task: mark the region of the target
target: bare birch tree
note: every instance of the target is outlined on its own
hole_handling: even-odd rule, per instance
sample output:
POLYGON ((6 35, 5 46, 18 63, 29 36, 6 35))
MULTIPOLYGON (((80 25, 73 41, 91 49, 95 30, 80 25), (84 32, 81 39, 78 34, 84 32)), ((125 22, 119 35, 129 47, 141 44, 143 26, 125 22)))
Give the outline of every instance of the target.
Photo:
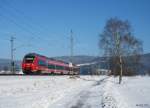
POLYGON ((136 66, 140 64, 140 55, 142 52, 142 42, 134 37, 132 30, 133 31, 129 21, 124 21, 117 18, 110 18, 106 23, 106 24, 103 31, 100 35, 99 46, 100 48, 104 49, 104 53, 107 58, 109 58, 109 65, 111 72, 111 74, 116 75, 114 76, 119 75, 119 83, 121 83, 122 77, 122 75, 130 75, 135 74, 136 71, 138 67, 136 66))

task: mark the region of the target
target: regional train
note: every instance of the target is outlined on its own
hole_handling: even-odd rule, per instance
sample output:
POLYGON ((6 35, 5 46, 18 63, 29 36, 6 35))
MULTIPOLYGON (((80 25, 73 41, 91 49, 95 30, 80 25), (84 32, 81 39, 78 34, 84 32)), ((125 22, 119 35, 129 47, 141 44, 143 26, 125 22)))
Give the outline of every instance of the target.
POLYGON ((79 69, 76 65, 72 64, 59 60, 53 59, 54 58, 49 58, 45 56, 40 55, 35 53, 28 53, 30 54, 26 54, 23 59, 22 64, 22 70, 24 74, 58 74, 62 75, 73 74, 77 74, 79 73, 79 69))

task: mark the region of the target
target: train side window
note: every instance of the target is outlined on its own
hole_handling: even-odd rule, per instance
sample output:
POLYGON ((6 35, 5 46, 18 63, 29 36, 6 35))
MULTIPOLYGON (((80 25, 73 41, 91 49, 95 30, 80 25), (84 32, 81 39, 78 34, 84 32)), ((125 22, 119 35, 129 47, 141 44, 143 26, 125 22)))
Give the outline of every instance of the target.
POLYGON ((56 69, 60 70, 64 70, 64 68, 65 67, 61 66, 56 65, 56 69))
POLYGON ((48 68, 51 69, 55 69, 55 65, 49 64, 48 63, 48 68))
POLYGON ((41 66, 45 66, 46 68, 46 62, 42 60, 39 60, 38 64, 41 66))

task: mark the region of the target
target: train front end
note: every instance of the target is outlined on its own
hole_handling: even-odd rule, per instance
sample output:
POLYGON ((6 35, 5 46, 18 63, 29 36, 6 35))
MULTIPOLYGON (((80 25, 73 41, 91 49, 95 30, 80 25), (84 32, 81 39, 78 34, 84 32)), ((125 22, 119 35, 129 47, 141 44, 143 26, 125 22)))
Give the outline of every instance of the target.
POLYGON ((22 70, 24 74, 33 74, 37 72, 38 71, 38 67, 36 61, 36 55, 32 54, 29 54, 25 55, 25 56, 22 63, 22 70))

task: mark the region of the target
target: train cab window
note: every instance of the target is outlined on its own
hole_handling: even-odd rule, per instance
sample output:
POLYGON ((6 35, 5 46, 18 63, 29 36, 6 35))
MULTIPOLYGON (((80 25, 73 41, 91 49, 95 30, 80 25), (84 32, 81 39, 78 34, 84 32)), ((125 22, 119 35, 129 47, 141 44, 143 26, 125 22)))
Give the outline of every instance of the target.
POLYGON ((45 61, 41 60, 39 60, 38 64, 41 66, 47 66, 45 61))
POLYGON ((24 61, 25 59, 25 63, 33 63, 35 57, 33 56, 25 56, 24 61))

